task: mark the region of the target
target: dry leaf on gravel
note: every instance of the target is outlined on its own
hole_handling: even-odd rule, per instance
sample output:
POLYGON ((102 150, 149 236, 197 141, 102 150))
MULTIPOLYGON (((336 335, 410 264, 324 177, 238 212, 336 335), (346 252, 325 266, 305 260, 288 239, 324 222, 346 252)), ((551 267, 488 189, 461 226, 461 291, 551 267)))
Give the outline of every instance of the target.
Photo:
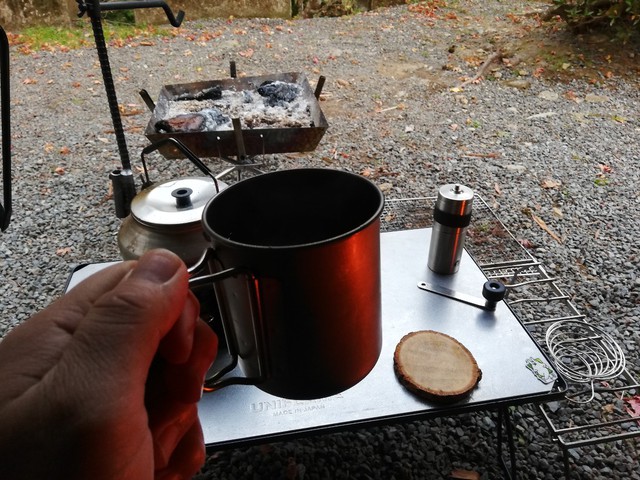
POLYGON ((480 475, 477 471, 458 469, 456 469, 451 472, 450 477, 451 479, 460 480, 480 480, 480 475))
MULTIPOLYGON (((630 416, 635 417, 640 417, 640 395, 634 395, 636 396, 624 398, 624 401, 626 405, 625 408, 627 412, 630 416)), ((640 420, 637 422, 640 423, 640 420)))
POLYGON ((555 240, 559 243, 563 243, 559 236, 552 231, 541 218, 532 213, 531 212, 531 217, 534 221, 537 224, 547 233, 555 240))
POLYGON ((558 188, 562 186, 562 182, 558 180, 552 179, 545 179, 540 184, 542 188, 547 189, 554 189, 558 188))

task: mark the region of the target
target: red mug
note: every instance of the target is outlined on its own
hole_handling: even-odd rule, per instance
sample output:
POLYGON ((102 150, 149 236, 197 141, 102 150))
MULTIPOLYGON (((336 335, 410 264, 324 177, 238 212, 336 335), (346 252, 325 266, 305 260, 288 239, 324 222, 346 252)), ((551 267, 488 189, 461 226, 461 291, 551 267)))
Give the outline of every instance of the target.
POLYGON ((384 196, 372 182, 358 175, 337 170, 312 168, 278 171, 249 178, 235 184, 213 197, 204 209, 202 221, 210 246, 196 270, 204 265, 210 274, 191 279, 191 286, 213 285, 231 358, 230 363, 206 380, 205 389, 215 389, 236 383, 252 384, 273 395, 293 399, 313 399, 337 394, 356 384, 369 373, 377 361, 381 348, 380 217, 384 204, 384 196))

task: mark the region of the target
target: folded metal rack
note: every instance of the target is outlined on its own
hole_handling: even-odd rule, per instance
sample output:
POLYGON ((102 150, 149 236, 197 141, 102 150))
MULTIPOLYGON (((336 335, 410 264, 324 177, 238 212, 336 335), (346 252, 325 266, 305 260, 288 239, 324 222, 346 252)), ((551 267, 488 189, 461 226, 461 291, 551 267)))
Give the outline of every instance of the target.
MULTIPOLYGON (((562 368, 566 363, 575 364, 573 368, 582 368, 583 357, 589 357, 595 351, 607 351, 609 336, 599 327, 591 324, 559 286, 561 280, 549 275, 542 264, 535 259, 506 228, 482 198, 476 196, 471 224, 468 231, 465 247, 488 279, 501 280, 507 287, 506 302, 517 318, 549 358, 562 368), (579 326, 585 333, 563 338, 562 342, 572 351, 575 358, 556 358, 547 341, 549 331, 564 324, 579 326)), ((620 370, 611 378, 580 382, 565 378, 569 387, 562 401, 538 404, 537 408, 549 430, 553 441, 559 445, 563 454, 565 479, 571 475, 570 452, 576 448, 640 437, 640 419, 625 401, 640 393, 640 383, 624 364, 624 359, 616 365, 620 370)), ((435 198, 425 197, 388 201, 382 216, 383 231, 431 227, 435 198)), ((607 357, 602 363, 606 367, 610 361, 607 357)))
POLYGON ((1 137, 3 189, 3 197, 4 205, 0 202, 0 231, 5 231, 9 224, 12 212, 12 189, 11 182, 12 178, 11 165, 11 140, 10 117, 10 88, 9 57, 9 47, 8 38, 4 29, 0 25, 0 115, 1 137))

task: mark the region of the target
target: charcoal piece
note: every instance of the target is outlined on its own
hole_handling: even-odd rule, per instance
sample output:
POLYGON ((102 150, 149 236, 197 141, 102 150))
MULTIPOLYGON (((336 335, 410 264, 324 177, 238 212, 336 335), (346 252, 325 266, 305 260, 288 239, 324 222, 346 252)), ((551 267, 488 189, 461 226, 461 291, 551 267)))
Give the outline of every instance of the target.
POLYGON ((217 85, 215 86, 198 91, 194 92, 187 92, 177 95, 172 99, 178 101, 195 100, 201 101, 204 100, 217 100, 222 98, 222 90, 221 86, 217 85))
POLYGON ((297 98, 299 92, 299 88, 297 84, 293 83, 278 81, 265 81, 257 89, 258 93, 265 98, 265 104, 269 106, 285 106, 284 103, 289 103, 297 98))
POLYGON ((170 118, 161 120, 155 123, 155 127, 158 132, 165 133, 176 133, 180 132, 184 133, 193 132, 198 132, 204 130, 205 126, 205 117, 200 114, 183 114, 170 118))

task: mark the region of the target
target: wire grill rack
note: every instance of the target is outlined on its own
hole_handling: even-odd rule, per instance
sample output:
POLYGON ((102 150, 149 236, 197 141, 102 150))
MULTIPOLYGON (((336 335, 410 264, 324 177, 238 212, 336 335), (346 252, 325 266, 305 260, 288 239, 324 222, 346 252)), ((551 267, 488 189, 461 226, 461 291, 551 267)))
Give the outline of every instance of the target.
MULTIPOLYGON (((488 278, 501 281, 508 287, 505 301, 518 319, 551 360, 572 364, 575 369, 583 368, 579 358, 554 359, 545 339, 550 326, 563 322, 577 322, 589 333, 564 340, 577 352, 589 352, 593 344, 605 344, 598 327, 590 325, 585 315, 581 314, 572 302, 570 296, 564 293, 558 285, 560 280, 549 275, 540 262, 536 261, 506 228, 482 198, 476 195, 473 207, 472 221, 467 232, 465 248, 488 278)), ((536 405, 547 426, 553 439, 561 448, 564 456, 565 478, 570 476, 569 451, 576 448, 617 441, 640 436, 640 418, 628 401, 640 393, 640 385, 625 365, 614 379, 596 380, 587 384, 567 380, 568 389, 564 400, 536 405)), ((382 232, 431 227, 435 197, 387 200, 381 219, 382 232)))

